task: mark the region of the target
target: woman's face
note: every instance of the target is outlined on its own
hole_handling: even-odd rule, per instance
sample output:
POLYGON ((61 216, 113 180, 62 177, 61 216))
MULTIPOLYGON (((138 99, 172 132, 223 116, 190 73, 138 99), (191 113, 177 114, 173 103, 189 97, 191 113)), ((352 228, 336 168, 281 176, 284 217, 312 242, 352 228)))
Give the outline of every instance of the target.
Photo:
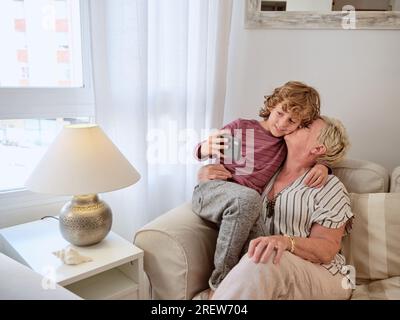
POLYGON ((277 137, 281 137, 291 133, 296 130, 299 126, 301 121, 293 116, 290 112, 285 112, 282 108, 281 104, 279 104, 273 109, 272 109, 268 119, 268 124, 269 130, 273 136, 277 137))
POLYGON ((321 132, 325 125, 325 122, 321 119, 317 119, 310 125, 308 127, 300 128, 292 133, 285 136, 285 139, 288 149, 301 150, 306 152, 310 152, 314 148, 319 145, 318 138, 321 132))

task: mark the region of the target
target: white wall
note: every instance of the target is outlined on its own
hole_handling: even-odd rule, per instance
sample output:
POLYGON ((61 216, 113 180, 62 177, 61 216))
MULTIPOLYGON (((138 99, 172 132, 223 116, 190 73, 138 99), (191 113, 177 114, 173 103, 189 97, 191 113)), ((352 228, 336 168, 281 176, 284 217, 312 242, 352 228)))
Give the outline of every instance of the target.
POLYGON ((347 128, 353 145, 348 155, 354 158, 368 159, 381 164, 391 169, 400 164, 400 31, 332 30, 244 30, 244 0, 234 0, 234 7, 230 48, 227 94, 224 123, 239 117, 257 118, 257 112, 263 101, 263 95, 271 92, 273 88, 291 80, 301 80, 319 89, 322 99, 322 113, 341 119, 347 128))
POLYGON ((41 205, 34 205, 25 207, 17 208, 13 208, 6 210, 0 210, 0 229, 8 227, 19 224, 26 223, 31 221, 38 220, 45 216, 54 216, 59 215, 61 209, 65 202, 56 202, 58 203, 53 203, 41 205))

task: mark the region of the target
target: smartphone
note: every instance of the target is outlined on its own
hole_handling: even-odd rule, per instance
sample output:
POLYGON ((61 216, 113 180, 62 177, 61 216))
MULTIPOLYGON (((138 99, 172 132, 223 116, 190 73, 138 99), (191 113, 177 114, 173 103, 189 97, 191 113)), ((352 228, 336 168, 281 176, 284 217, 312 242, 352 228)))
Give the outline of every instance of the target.
POLYGON ((239 161, 241 157, 241 148, 242 144, 241 143, 241 139, 235 136, 233 136, 229 134, 223 134, 222 137, 228 139, 227 146, 228 144, 228 148, 223 150, 224 155, 225 159, 231 159, 229 160, 239 161))

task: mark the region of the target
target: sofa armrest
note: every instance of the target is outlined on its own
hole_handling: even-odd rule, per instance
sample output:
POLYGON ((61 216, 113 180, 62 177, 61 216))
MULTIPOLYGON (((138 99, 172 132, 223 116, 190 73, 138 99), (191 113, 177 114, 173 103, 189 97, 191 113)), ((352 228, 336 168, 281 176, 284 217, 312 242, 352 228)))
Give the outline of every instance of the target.
POLYGON ((393 193, 400 192, 400 166, 394 169, 391 176, 391 185, 390 192, 393 193))
POLYGON ((1 253, 0 254, 0 299, 3 300, 80 300, 81 298, 68 290, 56 284, 54 288, 46 290, 42 286, 43 276, 16 261, 1 253))
POLYGON ((134 243, 144 250, 144 267, 150 282, 152 295, 152 299, 192 299, 194 295, 208 287, 208 280, 213 268, 213 260, 217 235, 217 229, 213 224, 205 221, 192 212, 190 203, 186 203, 173 209, 147 224, 136 233, 134 243))

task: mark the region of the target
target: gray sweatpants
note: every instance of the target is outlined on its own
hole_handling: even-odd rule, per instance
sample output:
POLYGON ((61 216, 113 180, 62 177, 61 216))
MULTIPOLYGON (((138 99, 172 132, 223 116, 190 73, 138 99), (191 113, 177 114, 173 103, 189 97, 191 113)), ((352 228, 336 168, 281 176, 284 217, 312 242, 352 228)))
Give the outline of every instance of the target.
POLYGON ((202 218, 212 222, 219 226, 219 231, 214 258, 214 264, 215 268, 209 280, 210 289, 216 290, 219 284, 229 272, 239 261, 250 240, 266 234, 265 229, 261 217, 261 197, 258 192, 250 188, 235 183, 219 180, 213 180, 198 184, 195 188, 192 199, 192 210, 202 218))

